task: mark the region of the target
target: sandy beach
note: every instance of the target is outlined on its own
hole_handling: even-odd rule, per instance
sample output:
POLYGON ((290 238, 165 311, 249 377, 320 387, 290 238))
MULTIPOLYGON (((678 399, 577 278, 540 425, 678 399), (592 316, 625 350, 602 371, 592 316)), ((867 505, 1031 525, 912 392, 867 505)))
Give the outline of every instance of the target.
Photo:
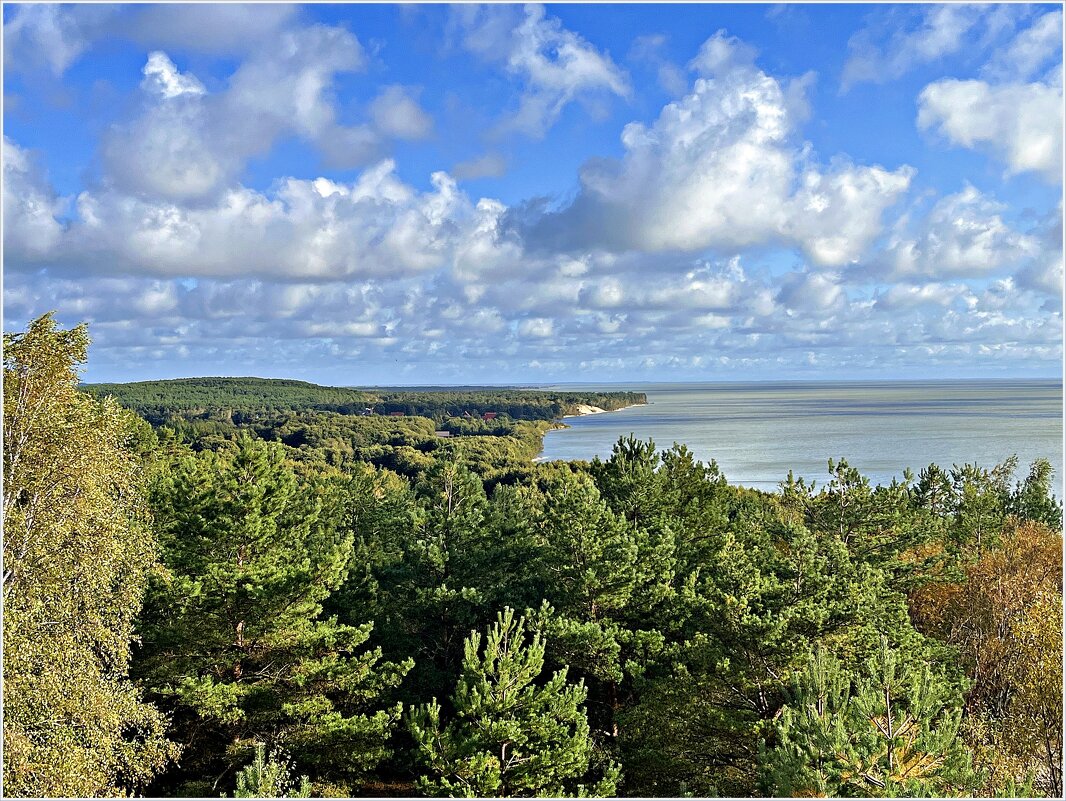
MULTIPOLYGON (((564 415, 563 419, 593 414, 608 413, 608 410, 595 406, 587 404, 578 404, 576 414, 564 415)), ((634 407, 648 405, 646 404, 633 404, 611 411, 620 411, 634 407)))

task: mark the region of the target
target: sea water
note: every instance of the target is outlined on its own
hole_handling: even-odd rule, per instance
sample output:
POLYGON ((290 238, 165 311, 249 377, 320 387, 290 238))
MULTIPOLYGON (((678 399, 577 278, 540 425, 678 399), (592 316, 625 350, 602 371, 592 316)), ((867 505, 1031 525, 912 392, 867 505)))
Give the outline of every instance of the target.
POLYGON ((707 383, 629 385, 558 385, 556 389, 621 389, 646 392, 649 404, 608 413, 566 418, 568 428, 547 433, 540 460, 607 458, 620 435, 653 440, 659 449, 682 442, 704 463, 713 459, 731 483, 773 491, 789 471, 822 485, 827 479, 827 460, 844 458, 876 484, 902 478, 905 467, 917 471, 933 462, 945 468, 966 463, 990 468, 1014 454, 1019 458, 1018 478, 1023 477, 1033 459, 1046 458, 1055 470, 1056 495, 1062 496, 1063 436, 1062 382, 1056 380, 707 383))

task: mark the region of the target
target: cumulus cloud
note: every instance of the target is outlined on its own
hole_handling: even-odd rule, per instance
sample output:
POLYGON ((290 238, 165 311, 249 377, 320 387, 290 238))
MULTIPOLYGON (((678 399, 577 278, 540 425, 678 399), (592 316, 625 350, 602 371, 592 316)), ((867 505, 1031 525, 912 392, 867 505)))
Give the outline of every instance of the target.
POLYGON ((891 312, 915 309, 922 306, 943 307, 950 306, 960 300, 968 307, 977 303, 976 299, 966 286, 958 284, 931 283, 919 285, 896 285, 878 293, 876 304, 876 309, 891 312))
POLYGON ((882 257, 891 280, 919 280, 934 278, 988 275, 1025 265, 1042 250, 1040 244, 1033 236, 1013 230, 1001 217, 1007 207, 984 195, 971 185, 967 185, 961 192, 942 198, 920 222, 917 231, 907 230, 909 220, 903 219, 886 245, 882 257))
POLYGON ((202 83, 194 76, 181 74, 166 54, 160 51, 155 51, 149 54, 147 63, 142 71, 146 79, 142 84, 149 92, 156 94, 167 100, 186 95, 203 95, 206 91, 202 83))
POLYGON ((781 226, 781 232, 798 243, 815 264, 823 266, 838 266, 855 262, 881 233, 883 212, 893 205, 909 188, 915 170, 906 166, 893 171, 878 167, 860 167, 838 158, 825 173, 811 167, 803 174, 800 185, 784 207, 786 216, 781 226))
POLYGON ((554 325, 552 320, 544 318, 533 318, 522 321, 518 328, 519 336, 530 338, 544 339, 552 337, 554 332, 554 325))
MULTIPOLYGON (((476 235, 478 215, 444 172, 433 175, 434 190, 420 194, 397 178, 390 160, 364 172, 353 184, 340 184, 321 178, 313 181, 286 179, 269 195, 241 187, 224 192, 214 204, 194 206, 141 198, 114 191, 84 192, 76 199, 75 216, 65 231, 51 238, 52 247, 25 254, 29 264, 60 265, 75 257, 84 269, 148 273, 158 275, 216 276, 257 275, 292 280, 323 280, 369 276, 405 276, 446 266, 458 248, 457 241, 471 239, 463 233, 466 219, 476 235)), ((58 225, 45 207, 37 205, 32 208, 37 227, 58 225)), ((7 237, 24 237, 21 217, 7 237)), ((19 191, 17 183, 5 191, 19 191)))
POLYGON ((493 63, 500 63, 522 86, 517 109, 505 116, 498 126, 498 132, 516 132, 535 138, 542 138, 570 103, 604 95, 629 96, 630 90, 627 76, 613 61, 578 34, 565 28, 557 17, 548 17, 542 5, 528 5, 521 9, 504 6, 459 6, 452 11, 452 27, 458 30, 462 44, 469 51, 493 63))
MULTIPOLYGON (((1005 279, 980 292, 958 284, 932 282, 908 287, 845 291, 836 274, 798 270, 777 278, 765 273, 756 279, 739 258, 677 265, 676 273, 651 283, 637 270, 614 272, 610 253, 588 256, 583 272, 561 256, 535 262, 536 272, 505 275, 491 281, 463 280, 446 269, 404 277, 374 276, 337 281, 274 280, 268 277, 198 278, 104 277, 9 273, 5 304, 11 326, 17 326, 43 307, 59 306, 75 320, 90 320, 96 342, 94 366, 118 370, 123 360, 167 359, 176 372, 197 355, 216 373, 230 370, 357 383, 371 364, 400 364, 419 380, 455 381, 458 364, 467 376, 528 380, 528 375, 620 370, 632 376, 644 369, 781 369, 808 357, 857 368, 886 364, 989 363, 1010 359, 1053 364, 1061 354, 1061 317, 1056 310, 1039 310, 1040 296, 1005 279)), ((377 375, 376 382, 397 380, 395 369, 377 375)))
MULTIPOLYGON (((946 78, 928 84, 918 96, 918 128, 935 133, 953 145, 988 152, 1006 165, 1009 174, 1033 172, 1052 183, 1062 182, 1063 123, 1062 118, 1063 91, 1061 67, 1062 11, 1053 9, 1030 20, 1031 9, 1001 8, 997 13, 987 12, 988 19, 1000 18, 1013 37, 995 49, 990 60, 981 68, 981 79, 946 78), (1022 19, 1029 23, 1016 32, 1016 26, 1022 19)), ((983 41, 986 46, 997 39, 991 34, 983 41)))
POLYGON ((3 144, 3 215, 4 245, 7 258, 13 261, 36 258, 51 253, 58 245, 63 235, 63 227, 57 218, 62 212, 66 204, 54 191, 27 151, 4 135, 3 144))
POLYGON ((953 144, 972 149, 986 149, 1005 164, 1011 174, 1033 171, 1049 182, 1062 181, 1063 120, 1061 115, 1063 100, 1062 85, 1038 83, 993 85, 979 80, 944 79, 925 86, 918 99, 918 126, 936 132, 953 144))
POLYGON ((613 250, 684 250, 741 248, 781 240, 795 243, 821 265, 836 266, 856 259, 880 231, 881 214, 907 190, 913 171, 905 166, 894 170, 856 165, 839 158, 828 170, 809 162, 806 151, 795 140, 796 98, 785 85, 756 67, 751 49, 720 31, 705 43, 692 65, 702 73, 687 96, 666 106, 652 126, 631 122, 621 133, 625 153, 621 160, 592 160, 581 171, 581 191, 574 203, 559 212, 529 207, 512 217, 532 242, 548 249, 601 247, 613 250))
POLYGON ((1047 295, 1057 309, 1061 304, 1061 298, 1063 291, 1064 262, 1062 252, 1035 261, 1029 266, 1020 271, 1015 278, 1020 288, 1029 289, 1047 295))
POLYGON ((249 159, 267 153, 282 137, 295 136, 316 146, 326 166, 343 169, 364 165, 385 155, 389 139, 423 139, 432 132, 432 119, 418 104, 414 87, 388 86, 368 105, 369 121, 350 125, 339 121, 333 87, 337 76, 365 69, 367 57, 357 37, 341 27, 312 25, 283 30, 261 42, 230 76, 224 89, 209 93, 197 77, 178 68, 166 52, 152 51, 144 68, 143 96, 141 110, 132 120, 112 126, 104 138, 102 152, 107 179, 126 192, 168 200, 209 202, 236 185, 249 159))
POLYGON ((108 178, 125 191, 172 200, 205 200, 234 185, 248 158, 266 153, 282 135, 297 135, 319 146, 330 161, 346 166, 363 163, 379 154, 380 135, 364 126, 344 127, 337 122, 331 88, 335 75, 364 68, 365 54, 356 37, 343 29, 317 25, 284 32, 272 46, 246 59, 232 75, 225 90, 211 94, 195 76, 180 71, 166 53, 153 51, 144 68, 142 112, 128 123, 114 125, 104 138, 102 152, 108 178))
POLYGON ((776 300, 792 313, 797 311, 808 312, 825 312, 846 302, 846 293, 834 276, 824 273, 805 273, 791 273, 782 279, 776 300))
POLYGON ((1015 275, 1014 280, 1020 289, 1033 291, 1045 297, 1043 310, 1061 312, 1063 295, 1064 256, 1062 247, 1063 237, 1063 205, 1060 197, 1059 204, 1046 215, 1035 228, 1032 234, 1039 243, 1039 254, 1015 275))
MULTIPOLYGON (((428 189, 402 181, 386 159, 345 180, 280 178, 267 190, 241 186, 243 163, 284 137, 299 136, 328 155, 376 154, 385 137, 421 137, 431 132, 414 87, 384 87, 361 125, 343 123, 331 90, 337 75, 360 69, 367 60, 356 38, 340 28, 265 29, 232 75, 220 82, 194 76, 182 49, 151 51, 143 70, 140 109, 105 137, 103 180, 70 199, 58 196, 26 150, 5 139, 4 235, 7 259, 4 308, 14 329, 48 308, 61 308, 71 322, 90 321, 96 343, 92 365, 118 376, 131 364, 166 359, 176 372, 253 372, 349 383, 365 380, 364 365, 386 365, 375 381, 396 381, 400 369, 422 382, 464 379, 528 380, 531 370, 546 376, 649 370, 775 370, 806 362, 866 368, 975 360, 1056 364, 1061 357, 1061 206, 1027 230, 993 198, 967 186, 884 234, 881 220, 911 186, 911 168, 861 165, 843 155, 823 161, 797 136, 810 78, 789 82, 760 70, 753 50, 722 32, 707 40, 689 65, 697 76, 685 94, 650 123, 625 127, 622 158, 589 161, 582 170, 577 200, 561 209, 531 203, 514 209, 495 199, 466 197, 454 179, 499 174, 506 164, 495 151, 433 176, 428 189)), ((481 44, 488 58, 510 58, 521 28, 543 26, 545 39, 604 55, 539 12, 512 7, 464 15, 499 24, 481 44)), ((529 92, 532 72, 515 72, 515 79, 529 92)), ((558 64, 558 54, 546 45, 537 57, 558 64)), ((601 81, 596 92, 618 94, 601 81)))

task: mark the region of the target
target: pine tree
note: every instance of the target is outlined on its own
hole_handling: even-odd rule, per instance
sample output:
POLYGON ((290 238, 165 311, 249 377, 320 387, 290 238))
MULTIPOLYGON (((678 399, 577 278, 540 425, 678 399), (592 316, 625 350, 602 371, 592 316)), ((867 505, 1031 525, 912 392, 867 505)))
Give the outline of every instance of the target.
POLYGON ((901 661, 885 640, 860 674, 850 675, 832 656, 818 651, 808 667, 793 680, 791 697, 774 726, 774 745, 762 756, 764 789, 772 795, 797 796, 819 795, 872 797, 973 795, 982 783, 972 767, 970 754, 958 738, 962 702, 960 691, 926 665, 901 661))
POLYGON ((557 605, 576 618, 587 620, 597 620, 624 608, 629 602, 638 579, 638 544, 634 529, 609 509, 591 479, 586 475, 563 473, 554 478, 546 491, 544 529, 548 547, 547 561, 557 575, 555 587, 557 605))
POLYGON ((290 765, 282 753, 274 752, 267 756, 265 743, 255 743, 253 760, 237 774, 234 798, 307 798, 311 796, 312 786, 307 776, 302 776, 298 783, 292 778, 290 765))
POLYGON ((84 326, 62 332, 49 314, 32 322, 24 334, 4 336, 3 636, 4 796, 96 796, 139 790, 175 755, 175 749, 163 738, 164 720, 127 679, 134 617, 140 609, 147 573, 154 562, 154 544, 147 524, 141 461, 135 453, 136 443, 152 436, 148 427, 109 400, 99 402, 78 390, 78 365, 84 362, 89 341, 84 326))
POLYGON ((380 662, 381 650, 362 650, 372 625, 348 626, 321 615, 323 602, 345 578, 352 547, 351 536, 337 533, 333 501, 326 487, 298 480, 279 446, 242 438, 232 450, 180 455, 154 488, 154 502, 163 545, 164 570, 152 586, 144 616, 144 650, 137 669, 159 700, 174 712, 175 732, 187 749, 177 779, 209 776, 216 786, 248 755, 254 742, 265 741, 289 751, 302 765, 317 766, 315 776, 355 782, 389 753, 385 743, 401 714, 400 704, 388 705, 383 700, 411 665, 380 662))
MULTIPOLYGON (((405 684, 420 700, 446 691, 453 680, 461 660, 464 634, 483 619, 484 597, 479 584, 489 580, 492 570, 482 568, 488 531, 486 525, 487 500, 481 480, 466 468, 452 461, 441 461, 428 470, 415 485, 413 497, 403 492, 398 504, 405 523, 402 529, 383 527, 374 549, 388 548, 387 561, 383 561, 367 575, 357 577, 348 591, 353 599, 358 597, 357 583, 374 592, 377 598, 370 607, 377 625, 376 637, 387 653, 397 658, 413 656, 416 667, 405 684)), ((350 530, 363 539, 367 534, 364 521, 352 520, 350 530)), ((392 489, 381 500, 387 502, 392 489)))
MULTIPOLYGON (((419 789, 430 795, 556 797, 575 791, 584 795, 586 787, 577 783, 588 774, 595 750, 582 704, 587 696, 583 685, 568 683, 565 669, 556 672, 544 685, 537 685, 544 663, 544 642, 538 634, 526 643, 526 621, 509 608, 499 615, 496 624, 487 631, 483 651, 481 634, 474 633, 466 640, 462 674, 452 700, 456 717, 442 724, 440 704, 435 700, 414 710, 407 721, 420 758, 430 771, 419 779, 419 789)), ((587 791, 594 796, 612 796, 620 775, 617 766, 608 763, 603 777, 587 791)))
POLYGON ((1053 470, 1047 459, 1038 459, 1031 464, 1029 473, 1023 481, 1017 484, 1007 503, 1007 511, 1021 519, 1043 523, 1053 530, 1061 532, 1063 524, 1063 506, 1053 494, 1053 470))

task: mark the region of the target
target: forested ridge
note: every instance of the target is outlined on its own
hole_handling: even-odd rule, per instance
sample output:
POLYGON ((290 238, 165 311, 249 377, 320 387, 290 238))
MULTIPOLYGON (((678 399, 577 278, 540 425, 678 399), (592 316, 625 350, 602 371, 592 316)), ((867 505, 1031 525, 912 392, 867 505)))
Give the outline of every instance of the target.
POLYGON ((135 411, 154 425, 190 418, 248 420, 265 413, 325 411, 349 415, 399 413, 439 420, 466 414, 480 417, 487 413, 505 414, 515 419, 551 420, 574 412, 580 403, 612 410, 647 401, 644 393, 622 392, 570 392, 512 388, 388 388, 358 389, 321 386, 301 381, 254 378, 190 378, 115 384, 89 384, 82 388, 97 397, 111 396, 122 405, 135 411))
POLYGON ((928 467, 888 486, 873 486, 843 459, 830 461, 825 478, 785 476, 774 494, 739 487, 684 448, 622 438, 606 461, 534 464, 543 432, 575 403, 623 406, 643 398, 532 391, 377 392, 251 379, 202 379, 79 388, 89 333, 59 330, 47 315, 4 342, 4 795, 325 796, 919 796, 1062 795, 1062 514, 1048 463, 928 467))

